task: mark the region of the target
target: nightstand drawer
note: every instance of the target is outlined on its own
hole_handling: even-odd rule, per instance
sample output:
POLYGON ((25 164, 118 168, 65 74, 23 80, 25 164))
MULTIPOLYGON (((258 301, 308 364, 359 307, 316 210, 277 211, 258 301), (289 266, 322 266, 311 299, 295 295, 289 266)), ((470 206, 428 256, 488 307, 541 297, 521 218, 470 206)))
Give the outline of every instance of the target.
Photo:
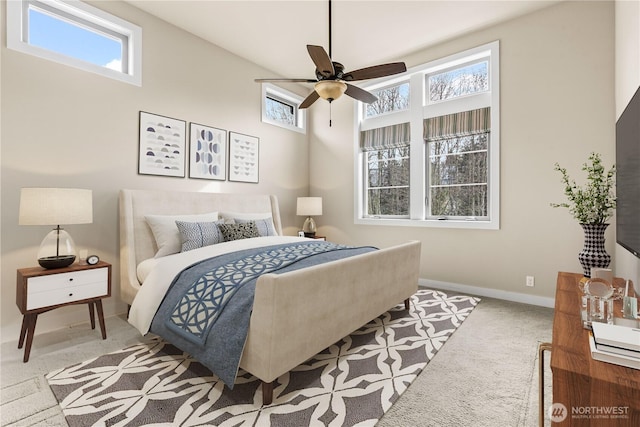
POLYGON ((102 281, 85 284, 78 286, 68 286, 58 289, 52 289, 42 292, 30 293, 27 302, 27 310, 32 310, 44 307, 52 306, 107 295, 108 291, 108 284, 106 279, 102 281))
POLYGON ((108 267, 62 273, 27 278, 27 294, 29 299, 40 293, 44 292, 48 293, 55 290, 63 290, 72 287, 78 287, 98 283, 104 284, 106 290, 106 284, 108 280, 108 267))

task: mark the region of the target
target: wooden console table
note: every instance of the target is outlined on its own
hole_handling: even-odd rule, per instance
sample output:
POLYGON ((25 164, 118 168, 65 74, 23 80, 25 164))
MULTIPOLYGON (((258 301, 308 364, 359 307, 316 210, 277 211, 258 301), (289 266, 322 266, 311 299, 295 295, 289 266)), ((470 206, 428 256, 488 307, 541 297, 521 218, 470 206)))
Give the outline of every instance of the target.
MULTIPOLYGON (((570 426, 635 427, 640 426, 640 370, 593 360, 590 353, 589 340, 589 331, 583 328, 581 316, 581 298, 578 283, 583 276, 579 274, 560 272, 557 279, 552 341, 552 349, 550 361, 553 379, 553 404, 564 404, 567 410, 567 416, 563 421, 551 423, 555 426, 570 426)), ((623 279, 614 279, 615 287, 624 286, 623 279)), ((617 301, 616 312, 620 312, 621 303, 617 301)))

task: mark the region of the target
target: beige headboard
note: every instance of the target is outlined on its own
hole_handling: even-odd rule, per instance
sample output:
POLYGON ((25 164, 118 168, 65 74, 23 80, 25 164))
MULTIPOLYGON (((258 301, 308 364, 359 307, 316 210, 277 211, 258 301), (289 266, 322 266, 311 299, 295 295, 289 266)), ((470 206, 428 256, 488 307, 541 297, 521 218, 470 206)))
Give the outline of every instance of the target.
POLYGON ((154 237, 145 219, 145 215, 172 215, 209 213, 214 211, 223 212, 261 213, 271 212, 277 234, 282 235, 282 227, 277 198, 273 195, 259 195, 220 193, 143 190, 122 189, 119 195, 120 261, 121 281, 120 279, 121 299, 128 304, 131 304, 140 286, 137 277, 136 268, 141 261, 153 257, 157 250, 154 237))

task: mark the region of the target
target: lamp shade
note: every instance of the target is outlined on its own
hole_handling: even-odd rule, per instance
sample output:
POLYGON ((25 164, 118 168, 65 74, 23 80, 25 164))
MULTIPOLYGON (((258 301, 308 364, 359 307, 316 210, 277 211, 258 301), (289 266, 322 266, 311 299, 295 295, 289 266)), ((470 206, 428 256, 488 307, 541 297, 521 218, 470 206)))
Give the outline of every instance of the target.
POLYGON ((93 218, 92 199, 92 191, 84 189, 60 188, 22 188, 21 192, 19 212, 19 225, 56 225, 92 223, 93 218))
POLYGON ((324 80, 315 84, 314 88, 320 97, 331 102, 332 101, 337 99, 346 91, 347 85, 343 82, 335 80, 324 80))
POLYGON ((299 197, 297 200, 297 215, 302 216, 313 216, 322 215, 322 197, 299 197))

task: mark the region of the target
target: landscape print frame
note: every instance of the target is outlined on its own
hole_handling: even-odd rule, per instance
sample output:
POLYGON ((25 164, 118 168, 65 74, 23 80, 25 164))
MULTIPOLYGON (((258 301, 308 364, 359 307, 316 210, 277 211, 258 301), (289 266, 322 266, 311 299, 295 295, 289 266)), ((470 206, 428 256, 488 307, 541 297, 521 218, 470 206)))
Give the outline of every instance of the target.
POLYGON ((190 128, 189 169, 189 178, 217 180, 226 180, 227 142, 227 130, 220 129, 191 122, 190 128))
POLYGON ((259 138, 254 136, 247 135, 236 132, 229 132, 229 171, 228 173, 229 181, 255 183, 259 183, 259 138))
POLYGON ((139 119, 139 159, 138 174, 178 177, 185 178, 186 142, 186 121, 146 112, 140 110, 139 119))

